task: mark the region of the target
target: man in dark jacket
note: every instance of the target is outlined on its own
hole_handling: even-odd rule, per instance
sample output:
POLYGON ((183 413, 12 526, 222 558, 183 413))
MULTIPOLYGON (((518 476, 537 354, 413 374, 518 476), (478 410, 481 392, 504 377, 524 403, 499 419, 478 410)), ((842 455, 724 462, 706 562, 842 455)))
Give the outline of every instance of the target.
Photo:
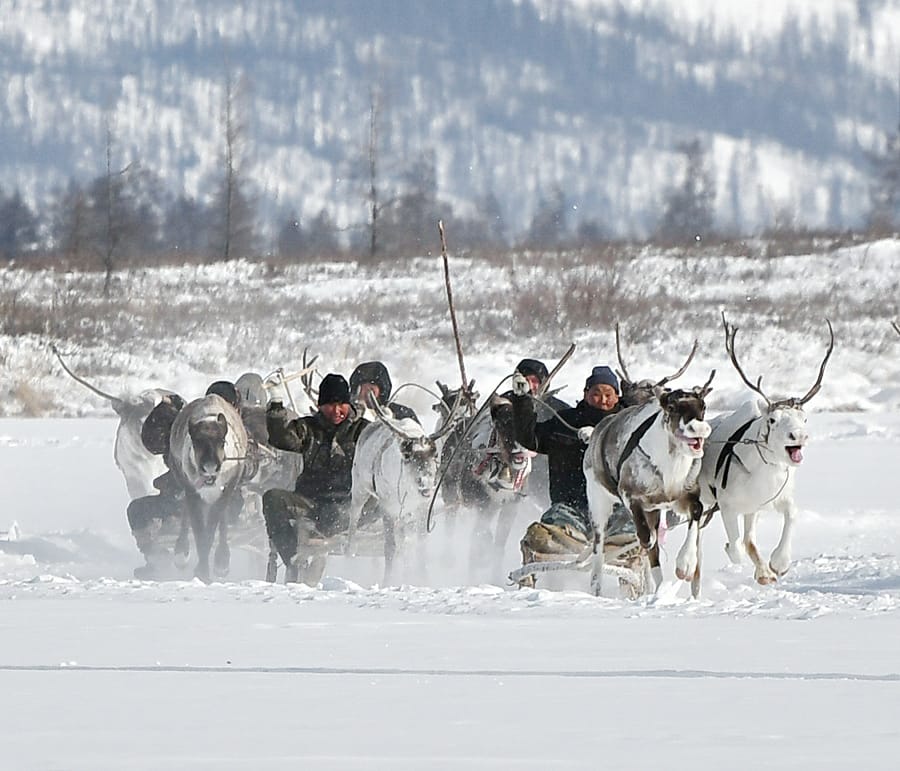
POLYGON ((359 364, 350 376, 349 383, 352 401, 361 411, 365 412, 369 393, 373 394, 379 405, 385 406, 396 419, 411 418, 420 423, 416 414, 411 408, 396 402, 389 402, 392 390, 392 382, 386 367, 381 361, 371 361, 359 364))
POLYGON ((270 443, 276 448, 301 453, 303 457, 303 468, 296 482, 294 491, 273 489, 263 494, 263 512, 270 541, 286 565, 286 582, 301 581, 310 585, 316 585, 325 569, 325 556, 312 548, 314 541, 330 537, 348 529, 353 459, 358 438, 362 430, 368 423, 351 405, 349 384, 339 374, 327 374, 319 385, 318 410, 313 416, 297 417, 284 408, 280 401, 271 401, 267 411, 267 426, 270 443))
POLYGON ((598 366, 593 369, 585 384, 582 400, 574 407, 563 410, 556 416, 543 422, 538 422, 530 387, 525 376, 517 372, 513 378, 513 416, 517 441, 524 446, 548 457, 551 508, 542 518, 542 523, 548 515, 552 518, 561 507, 565 507, 566 515, 588 519, 586 483, 582 466, 586 446, 577 435, 578 428, 596 425, 606 417, 619 411, 619 384, 616 375, 608 366, 598 366))
MULTIPOLYGON (((535 396, 550 374, 544 363, 536 359, 524 358, 516 366, 515 371, 525 377, 529 385, 531 394, 535 396)), ((570 408, 570 405, 553 395, 545 395, 535 405, 537 416, 537 421, 541 422, 553 418, 555 414, 570 408)))

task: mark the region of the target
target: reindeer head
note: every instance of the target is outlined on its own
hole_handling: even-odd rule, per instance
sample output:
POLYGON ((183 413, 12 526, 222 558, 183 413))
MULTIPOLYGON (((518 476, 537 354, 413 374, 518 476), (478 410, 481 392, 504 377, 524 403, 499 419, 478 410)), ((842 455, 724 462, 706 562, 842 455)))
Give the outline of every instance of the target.
POLYGON ((450 431, 456 424, 454 416, 460 408, 460 400, 457 399, 447 421, 439 430, 430 435, 425 435, 419 425, 410 420, 398 421, 374 398, 374 394, 370 393, 367 400, 369 408, 374 412, 376 416, 398 439, 400 452, 403 463, 415 479, 417 489, 422 497, 429 498, 433 495, 436 486, 439 469, 439 460, 438 441, 450 431))
POLYGON ((205 485, 210 486, 214 485, 222 465, 225 460, 225 440, 228 429, 226 417, 220 412, 216 417, 206 417, 188 424, 188 431, 192 444, 193 454, 197 469, 202 478, 205 485))
POLYGON ((620 402, 623 407, 644 405, 658 396, 658 392, 664 388, 666 384, 684 374, 694 357, 698 347, 698 341, 695 340, 691 350, 684 364, 675 372, 656 382, 649 379, 634 381, 629 374, 623 358, 620 339, 620 325, 616 322, 615 329, 615 339, 618 363, 620 368, 617 372, 620 382, 621 397, 620 402))
POLYGON ((738 361, 734 347, 737 327, 727 322, 723 312, 722 316, 726 339, 726 350, 733 365, 745 384, 761 397, 756 406, 760 416, 766 420, 760 435, 760 447, 768 450, 772 460, 780 465, 791 467, 798 466, 802 461, 803 455, 802 451, 808 441, 808 433, 806 429, 806 417, 803 407, 820 390, 826 366, 834 347, 834 335, 831 323, 826 319, 830 337, 828 348, 820 366, 816 381, 803 397, 792 397, 774 401, 764 393, 761 387, 761 377, 754 383, 748 379, 738 361))
POLYGON ((439 455, 436 442, 431 436, 424 436, 402 439, 400 443, 400 452, 404 463, 415 478, 416 488, 422 497, 429 498, 433 495, 436 486, 439 469, 439 455))
POLYGON ((670 443, 675 451, 693 458, 701 458, 704 452, 706 438, 711 434, 711 427, 705 419, 706 404, 704 399, 711 389, 711 383, 715 375, 714 369, 707 382, 702 386, 686 391, 681 389, 670 390, 657 386, 655 394, 665 415, 665 420, 670 436, 670 443))

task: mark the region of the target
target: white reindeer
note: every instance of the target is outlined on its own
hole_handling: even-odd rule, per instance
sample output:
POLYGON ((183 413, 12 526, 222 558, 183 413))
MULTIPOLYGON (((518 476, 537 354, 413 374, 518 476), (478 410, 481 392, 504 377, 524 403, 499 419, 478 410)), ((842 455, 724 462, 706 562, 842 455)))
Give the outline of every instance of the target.
POLYGON ((714 369, 707 383, 688 391, 655 389, 653 399, 645 404, 627 408, 601 422, 595 429, 582 428, 578 435, 588 441, 583 463, 589 507, 595 542, 591 581, 592 592, 600 596, 604 551, 604 533, 615 502, 619 499, 631 512, 640 542, 648 554, 654 580, 658 589, 662 579, 657 538, 660 515, 671 508, 690 517, 688 534, 676 560, 676 576, 691 582, 693 596, 698 596, 700 584, 700 559, 699 532, 702 510, 697 482, 706 438, 710 433, 710 426, 705 420, 705 400, 715 373, 714 369))
POLYGON ((378 419, 363 430, 357 442, 352 469, 352 490, 350 514, 351 532, 351 550, 354 530, 366 505, 378 505, 384 528, 385 585, 392 580, 395 559, 415 539, 418 545, 419 570, 424 573, 423 539, 429 502, 434 493, 438 474, 440 455, 437 442, 454 427, 453 421, 447 421, 447 426, 427 436, 421 425, 411 418, 396 419, 374 399, 369 399, 369 407, 378 419))
POLYGON ((834 335, 831 323, 827 321, 830 340, 815 383, 803 397, 773 401, 761 390, 761 377, 754 383, 748 379, 737 360, 734 345, 737 328, 726 321, 723 313, 727 354, 744 383, 762 398, 746 402, 734 412, 716 418, 713 422, 708 451, 703 460, 700 483, 702 500, 706 509, 719 508, 727 535, 726 552, 733 563, 739 564, 745 550, 755 566, 754 577, 759 584, 771 584, 787 571, 791 563, 791 545, 796 509, 794 498, 794 476, 803 459, 803 450, 809 439, 803 407, 820 389, 826 366, 834 347, 834 335), (784 517, 781 537, 767 564, 760 555, 756 542, 756 523, 760 510, 771 506, 784 517), (743 517, 743 538, 739 521, 743 517))
POLYGON ((141 439, 141 429, 144 420, 153 408, 166 398, 178 397, 173 391, 157 388, 145 390, 135 397, 118 397, 108 394, 76 374, 67 366, 57 348, 50 346, 64 371, 78 383, 109 402, 119 418, 114 445, 114 461, 124 476, 130 499, 134 499, 157 493, 152 483, 155 478, 165 473, 166 469, 162 456, 149 453, 141 439))

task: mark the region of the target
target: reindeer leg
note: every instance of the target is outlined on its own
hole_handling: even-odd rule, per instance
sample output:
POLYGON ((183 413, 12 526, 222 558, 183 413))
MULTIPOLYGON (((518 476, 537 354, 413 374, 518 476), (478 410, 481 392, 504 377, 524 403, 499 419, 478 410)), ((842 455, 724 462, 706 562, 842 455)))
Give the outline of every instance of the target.
POLYGON ((702 549, 699 528, 699 524, 698 524, 697 547, 697 561, 695 570, 691 582, 691 591, 693 599, 699 599, 701 591, 701 573, 702 549))
POLYGON ((796 508, 792 499, 786 497, 775 501, 775 509, 783 515, 783 527, 780 540, 770 558, 769 567, 779 577, 784 575, 789 569, 791 562, 791 553, 793 526, 795 520, 796 508))
POLYGON ((228 540, 228 534, 229 522, 237 521, 243 508, 244 501, 240 491, 236 490, 230 493, 226 492, 224 498, 215 504, 213 511, 215 515, 212 520, 214 524, 218 520, 219 539, 214 556, 214 570, 217 577, 223 578, 228 575, 230 567, 230 546, 228 540))
POLYGON ((632 514, 636 523, 640 520, 643 524, 643 528, 637 528, 640 541, 647 554, 655 587, 658 591, 663 581, 659 555, 658 529, 659 525, 659 512, 655 510, 646 511, 636 502, 632 502, 632 514))
POLYGON ((383 581, 383 586, 389 586, 392 578, 394 558, 397 552, 397 545, 395 527, 395 519, 393 515, 388 515, 386 512, 383 516, 384 542, 384 551, 385 565, 383 581))
POLYGON ((228 518, 224 512, 219 512, 219 519, 218 526, 219 538, 216 550, 214 556, 214 571, 217 578, 223 578, 227 576, 230 568, 230 549, 228 541, 228 518))
POLYGON ((173 551, 173 559, 177 568, 184 568, 188 563, 190 556, 190 539, 191 517, 192 504, 186 501, 181 510, 181 522, 177 539, 173 551))
POLYGON ((743 543, 747 553, 755 567, 754 577, 757 582, 762 585, 768 585, 776 582, 777 578, 767 564, 762 560, 756 544, 756 524, 758 513, 744 515, 744 536, 743 543))
POLYGON ((721 508, 722 521, 726 532, 727 542, 725 546, 726 553, 733 564, 737 565, 741 564, 743 555, 745 551, 742 545, 740 527, 737 513, 728 510, 724 507, 721 508))
POLYGON ((198 561, 194 573, 195 577, 199 578, 206 583, 210 582, 209 553, 211 545, 212 535, 204 516, 203 505, 199 500, 190 506, 191 527, 196 547, 198 561))
POLYGON ((676 558, 676 576, 681 580, 695 580, 695 576, 699 576, 700 542, 700 521, 703 511, 702 504, 698 498, 692 498, 681 503, 681 507, 688 510, 690 517, 686 538, 676 558))
POLYGON ((587 495, 591 522, 594 532, 594 554, 591 571, 590 586, 591 592, 596 596, 602 596, 602 576, 604 560, 604 543, 607 524, 612 514, 615 499, 595 479, 587 478, 587 495))
POLYGON ((518 508, 517 501, 504 503, 498 513, 493 545, 494 549, 494 559, 495 567, 498 566, 502 568, 505 549, 518 508))

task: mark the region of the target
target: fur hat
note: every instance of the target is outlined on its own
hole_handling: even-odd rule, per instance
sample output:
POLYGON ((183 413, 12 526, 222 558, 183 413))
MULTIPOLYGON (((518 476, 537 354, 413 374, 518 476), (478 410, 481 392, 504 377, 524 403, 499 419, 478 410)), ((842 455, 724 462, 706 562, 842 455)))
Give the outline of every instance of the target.
POLYGON ((517 364, 515 369, 524 376, 536 376, 542 384, 547 378, 549 374, 548 370, 544 363, 538 360, 529 358, 524 358, 517 364))
POLYGON ((235 382, 235 387, 241 399, 242 405, 255 406, 265 406, 267 399, 267 395, 262 377, 256 373, 248 372, 241 375, 235 382))
POLYGON ((617 377, 611 368, 607 366, 595 366, 590 374, 585 383, 585 391, 598 384, 605 384, 613 387, 618 395, 619 391, 619 382, 617 377))
POLYGON ((380 388, 379 402, 386 403, 390 397, 392 389, 392 382, 385 365, 379 361, 372 361, 359 364, 350 376, 349 387, 355 395, 363 383, 373 383, 380 388))
POLYGON ((210 395, 214 394, 219 396, 236 408, 240 406, 240 397, 234 384, 229 381, 216 381, 210 385, 206 391, 206 395, 210 395))
POLYGON ((349 386, 345 378, 339 374, 330 373, 325 376, 319 385, 317 402, 319 406, 326 404, 337 403, 350 403, 350 391, 349 386))

